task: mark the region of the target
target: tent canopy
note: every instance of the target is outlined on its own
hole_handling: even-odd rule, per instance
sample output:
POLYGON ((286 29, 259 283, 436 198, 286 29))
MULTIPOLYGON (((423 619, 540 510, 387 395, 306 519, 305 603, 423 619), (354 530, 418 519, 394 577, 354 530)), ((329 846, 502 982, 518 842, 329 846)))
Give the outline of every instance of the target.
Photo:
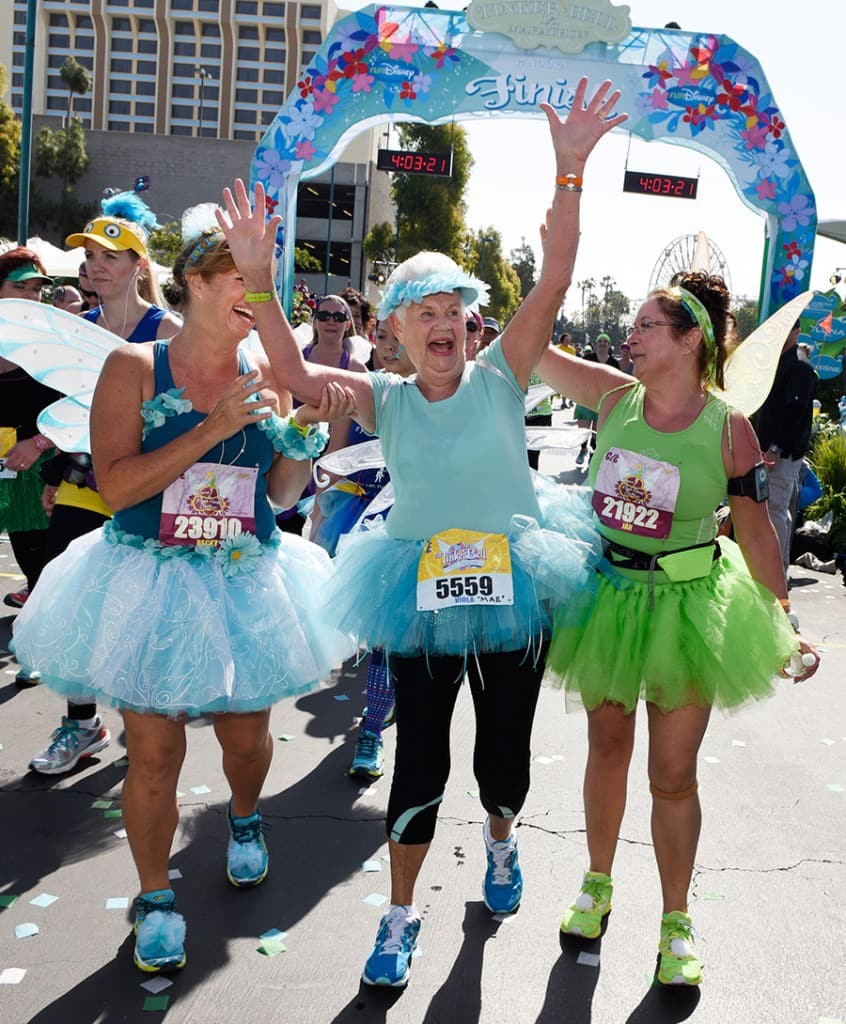
POLYGON ((846 244, 846 220, 825 220, 819 222, 817 228, 817 235, 830 239, 846 244))
MULTIPOLYGON (((84 247, 80 247, 64 250, 37 236, 33 236, 27 240, 26 247, 34 251, 43 264, 47 273, 52 277, 65 277, 76 278, 80 264, 84 261, 85 257, 84 247)), ((150 267, 160 285, 171 276, 171 269, 150 260, 150 267)))

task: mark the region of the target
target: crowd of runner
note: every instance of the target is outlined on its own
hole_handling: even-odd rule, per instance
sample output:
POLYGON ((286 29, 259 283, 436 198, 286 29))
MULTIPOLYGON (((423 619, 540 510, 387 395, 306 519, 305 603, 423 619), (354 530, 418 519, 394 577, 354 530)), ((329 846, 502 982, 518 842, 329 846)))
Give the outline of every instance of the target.
MULTIPOLYGON (((362 975, 371 986, 405 986, 421 925, 414 886, 433 838, 450 768, 450 724, 462 680, 470 685, 476 724, 473 767, 484 812, 484 902, 493 914, 513 913, 524 894, 515 824, 529 789, 531 731, 544 677, 586 711, 588 746, 584 788, 588 868, 560 930, 589 939, 599 936, 611 907, 613 861, 625 803, 637 708, 647 709, 653 840, 663 900, 658 928, 661 984, 697 985, 702 978, 687 900, 701 823, 695 765, 711 711, 769 695, 779 674, 808 678, 819 658, 793 627, 779 544, 760 487, 761 450, 749 420, 717 397, 735 327, 724 282, 705 273, 684 273, 643 302, 617 360, 601 334, 590 356, 550 342, 553 322, 573 280, 585 163, 600 138, 625 120, 609 82, 590 95, 583 79, 565 120, 544 105, 557 167, 538 280, 506 327, 480 312, 488 287, 442 254, 423 252, 399 265, 388 278, 377 310, 353 289, 313 302, 311 338, 304 347, 277 301, 273 265, 277 219, 267 219, 261 184, 251 197, 239 180, 204 224, 193 218, 172 274, 181 296, 178 315, 167 309, 150 271, 145 208, 113 202, 66 242, 86 250, 80 289, 65 288, 54 303, 121 338, 102 366, 90 413, 91 452, 59 452, 36 420, 60 396, 7 358, 0 365, 5 427, 0 518, 27 584, 5 600, 18 609, 13 638, 22 684, 47 684, 67 701, 66 715, 29 767, 44 774, 64 773, 111 742, 97 705, 120 709, 129 760, 120 803, 140 886, 134 917, 134 963, 145 972, 171 971, 186 964, 187 929, 168 879, 168 861, 178 821, 177 785, 190 718, 211 715, 230 792, 225 871, 236 888, 259 886, 271 868, 259 804, 272 753, 268 716, 276 701, 318 687, 345 659, 369 657, 366 706, 350 775, 376 779, 384 773, 382 730, 394 721, 398 732, 386 818, 392 893, 362 975), (566 486, 539 475, 526 450, 526 426, 550 426, 551 399, 525 414, 526 388, 541 383, 575 404, 574 419, 592 432, 576 459, 589 465, 588 486, 566 486), (716 508, 728 500, 736 542, 717 537, 716 508), (311 473, 316 458, 347 454, 346 469, 311 473), (379 465, 354 458, 378 437, 379 465)), ((18 248, 0 255, 0 297, 39 301, 50 280, 35 253, 18 248)))

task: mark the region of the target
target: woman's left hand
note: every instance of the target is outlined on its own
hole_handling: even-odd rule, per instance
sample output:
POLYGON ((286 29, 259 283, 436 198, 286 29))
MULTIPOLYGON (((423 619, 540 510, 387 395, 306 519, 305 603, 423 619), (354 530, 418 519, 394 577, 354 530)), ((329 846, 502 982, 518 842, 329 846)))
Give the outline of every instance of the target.
POLYGON ((271 269, 275 246, 277 228, 282 219, 278 214, 267 219, 265 213, 265 191, 261 182, 257 182, 254 188, 254 207, 251 203, 244 181, 236 178, 233 189, 224 188, 223 197, 226 213, 216 209, 216 219, 227 240, 237 268, 243 278, 247 290, 265 290, 265 285, 272 280, 271 269))
POLYGON ((319 405, 303 405, 299 407, 294 415, 295 421, 302 426, 322 422, 329 422, 354 415, 357 409, 357 403, 355 394, 351 389, 336 382, 329 382, 323 389, 319 405))
POLYGON ((616 89, 610 92, 613 84, 609 81, 603 82, 589 99, 585 100, 588 84, 587 78, 583 76, 578 83, 571 108, 565 119, 561 119, 555 109, 548 104, 540 104, 547 117, 555 152, 559 174, 580 173, 589 155, 599 140, 609 131, 627 120, 628 114, 611 115, 622 94, 616 89))
POLYGON ((814 647, 799 636, 796 637, 799 643, 799 650, 798 655, 794 655, 791 661, 796 657, 801 657, 802 661, 802 670, 800 674, 794 674, 793 672, 783 671, 782 675, 793 677, 795 683, 799 683, 808 679, 816 673, 819 667, 820 661, 820 655, 814 647), (813 657, 813 661, 809 664, 804 663, 813 657))

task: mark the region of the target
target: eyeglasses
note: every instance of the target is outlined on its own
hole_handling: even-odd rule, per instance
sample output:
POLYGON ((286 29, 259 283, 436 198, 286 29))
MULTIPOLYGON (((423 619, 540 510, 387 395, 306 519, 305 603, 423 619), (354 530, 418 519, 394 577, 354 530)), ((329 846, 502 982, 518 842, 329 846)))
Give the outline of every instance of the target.
POLYGON ((318 310, 315 315, 316 319, 321 322, 327 322, 331 319, 337 323, 344 323, 348 319, 347 314, 342 311, 337 311, 331 312, 327 310, 318 310))
POLYGON ((466 322, 466 331, 469 333, 473 333, 478 331, 478 324, 473 320, 466 322))
POLYGON ((672 322, 664 321, 643 319, 638 323, 633 324, 629 334, 638 334, 643 335, 650 331, 657 326, 673 326, 672 322))

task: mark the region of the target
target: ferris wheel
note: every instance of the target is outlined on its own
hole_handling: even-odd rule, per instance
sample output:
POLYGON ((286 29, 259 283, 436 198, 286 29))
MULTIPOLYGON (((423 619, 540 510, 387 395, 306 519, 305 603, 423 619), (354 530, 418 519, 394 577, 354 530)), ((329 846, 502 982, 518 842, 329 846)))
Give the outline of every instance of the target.
POLYGON ((666 287, 675 273, 695 269, 701 269, 722 276, 730 293, 731 287, 729 268, 724 255, 717 244, 703 232, 680 236, 665 246, 655 263, 650 277, 649 292, 666 287))

